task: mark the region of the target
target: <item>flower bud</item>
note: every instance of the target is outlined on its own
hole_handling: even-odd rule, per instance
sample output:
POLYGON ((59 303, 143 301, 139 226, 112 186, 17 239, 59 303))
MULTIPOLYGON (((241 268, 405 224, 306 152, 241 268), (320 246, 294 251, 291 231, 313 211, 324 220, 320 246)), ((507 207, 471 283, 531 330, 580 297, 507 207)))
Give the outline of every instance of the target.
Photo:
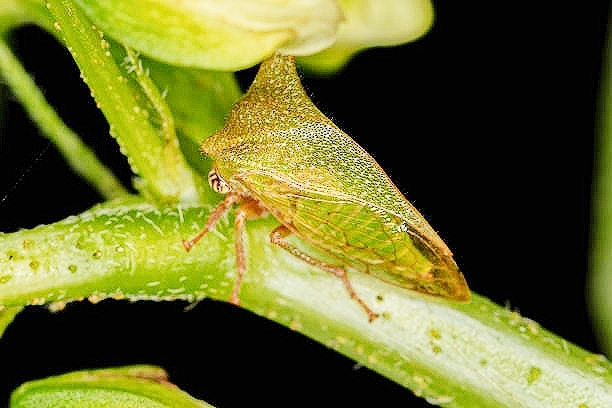
POLYGON ((413 41, 424 35, 430 28, 433 22, 433 7, 430 0, 340 0, 346 20, 340 24, 336 42, 330 47, 315 55, 300 59, 300 63, 314 70, 325 72, 332 72, 337 70, 349 60, 352 55, 366 48, 381 46, 393 46, 413 41))
POLYGON ((234 71, 254 65, 278 50, 288 54, 303 55, 315 53, 331 45, 335 40, 338 25, 343 19, 342 11, 336 0, 123 0, 75 0, 95 25, 117 41, 133 48, 143 54, 173 65, 191 66, 208 69, 234 71))

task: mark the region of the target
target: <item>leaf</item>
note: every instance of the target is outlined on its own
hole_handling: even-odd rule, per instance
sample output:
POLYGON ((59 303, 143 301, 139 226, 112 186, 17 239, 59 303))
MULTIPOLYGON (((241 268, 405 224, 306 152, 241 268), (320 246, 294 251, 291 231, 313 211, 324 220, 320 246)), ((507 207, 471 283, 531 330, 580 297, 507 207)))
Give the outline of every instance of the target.
POLYGON ((80 371, 25 383, 12 393, 10 403, 11 408, 79 407, 110 406, 120 408, 140 407, 145 408, 172 408, 177 407, 194 408, 211 407, 204 402, 193 398, 168 381, 166 372, 158 367, 148 366, 130 366, 126 367, 84 371, 80 371))

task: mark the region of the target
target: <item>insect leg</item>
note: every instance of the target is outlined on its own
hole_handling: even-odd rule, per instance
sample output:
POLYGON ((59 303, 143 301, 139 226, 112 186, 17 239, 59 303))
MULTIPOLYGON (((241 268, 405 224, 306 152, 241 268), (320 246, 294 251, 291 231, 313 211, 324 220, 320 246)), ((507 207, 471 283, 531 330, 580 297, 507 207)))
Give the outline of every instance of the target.
POLYGON ((236 262, 238 274, 234 284, 229 302, 239 306, 239 294, 241 282, 246 272, 245 234, 245 227, 247 214, 241 207, 236 211, 235 220, 235 248, 236 262))
POLYGON ((258 218, 265 214, 264 208, 256 200, 245 200, 236 211, 235 216, 235 245, 236 261, 238 273, 229 302, 239 306, 239 293, 242 280, 246 272, 246 250, 245 246, 246 232, 246 220, 251 219, 258 218))
POLYGON ((228 193, 225 198, 211 213, 205 225, 201 231, 195 236, 189 240, 182 240, 182 243, 186 251, 190 251, 205 234, 211 230, 222 216, 236 203, 241 201, 242 199, 238 194, 232 193, 228 193))
POLYGON ((377 318, 378 314, 372 311, 364 301, 358 296, 348 278, 346 271, 343 267, 326 263, 318 259, 312 257, 295 247, 284 239, 293 233, 286 226, 282 225, 273 230, 270 235, 270 239, 272 243, 277 245, 286 250, 298 258, 312 265, 331 273, 341 279, 350 296, 359 303, 359 304, 367 313, 370 322, 377 318))

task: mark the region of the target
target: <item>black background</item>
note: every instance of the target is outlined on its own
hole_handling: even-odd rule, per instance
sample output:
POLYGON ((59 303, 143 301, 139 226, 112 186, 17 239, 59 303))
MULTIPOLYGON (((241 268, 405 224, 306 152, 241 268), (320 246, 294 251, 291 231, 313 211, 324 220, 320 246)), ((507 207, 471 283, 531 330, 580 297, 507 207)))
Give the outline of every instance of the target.
MULTIPOLYGON (((446 241, 474 291, 517 310, 565 338, 591 351, 600 352, 589 321, 585 292, 590 216, 590 201, 598 87, 608 5, 602 0, 577 5, 497 3, 471 6, 452 1, 435 3, 437 17, 432 31, 421 40, 399 47, 365 51, 357 57, 335 78, 304 77, 304 83, 317 105, 371 153, 446 241)), ((76 369, 138 363, 160 364, 170 372, 172 380, 191 394, 223 408, 249 400, 272 405, 303 403, 362 405, 369 400, 390 406, 427 404, 404 389, 366 369, 355 370, 351 361, 293 332, 225 303, 205 301, 186 313, 184 303, 130 303, 106 301, 99 304, 75 303, 56 315, 42 308, 29 308, 19 316, 0 341, 0 399, 5 400, 11 390, 23 381, 76 369)), ((36 161, 35 157, 48 146, 11 96, 0 129, 0 194, 8 193, 0 204, 0 231, 12 231, 58 220, 86 209, 102 199, 69 170, 52 146, 36 161)), ((98 113, 67 52, 38 30, 26 27, 15 34, 15 50, 67 123, 95 148, 97 153, 128 181, 127 166, 107 133, 106 120, 98 113)), ((240 73, 241 84, 247 85, 254 71, 240 73)))

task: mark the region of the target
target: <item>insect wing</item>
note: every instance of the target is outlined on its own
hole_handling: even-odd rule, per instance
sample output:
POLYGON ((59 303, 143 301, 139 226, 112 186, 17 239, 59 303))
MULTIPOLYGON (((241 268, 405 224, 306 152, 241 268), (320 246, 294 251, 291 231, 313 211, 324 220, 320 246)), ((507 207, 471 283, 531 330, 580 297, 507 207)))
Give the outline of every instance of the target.
POLYGON ((392 284, 426 294, 459 300, 469 300, 469 290, 462 274, 451 257, 444 254, 417 231, 413 230, 405 220, 382 208, 344 195, 321 191, 308 190, 279 175, 260 172, 246 172, 236 177, 245 189, 258 198, 270 213, 302 239, 334 256, 345 265, 392 284))

